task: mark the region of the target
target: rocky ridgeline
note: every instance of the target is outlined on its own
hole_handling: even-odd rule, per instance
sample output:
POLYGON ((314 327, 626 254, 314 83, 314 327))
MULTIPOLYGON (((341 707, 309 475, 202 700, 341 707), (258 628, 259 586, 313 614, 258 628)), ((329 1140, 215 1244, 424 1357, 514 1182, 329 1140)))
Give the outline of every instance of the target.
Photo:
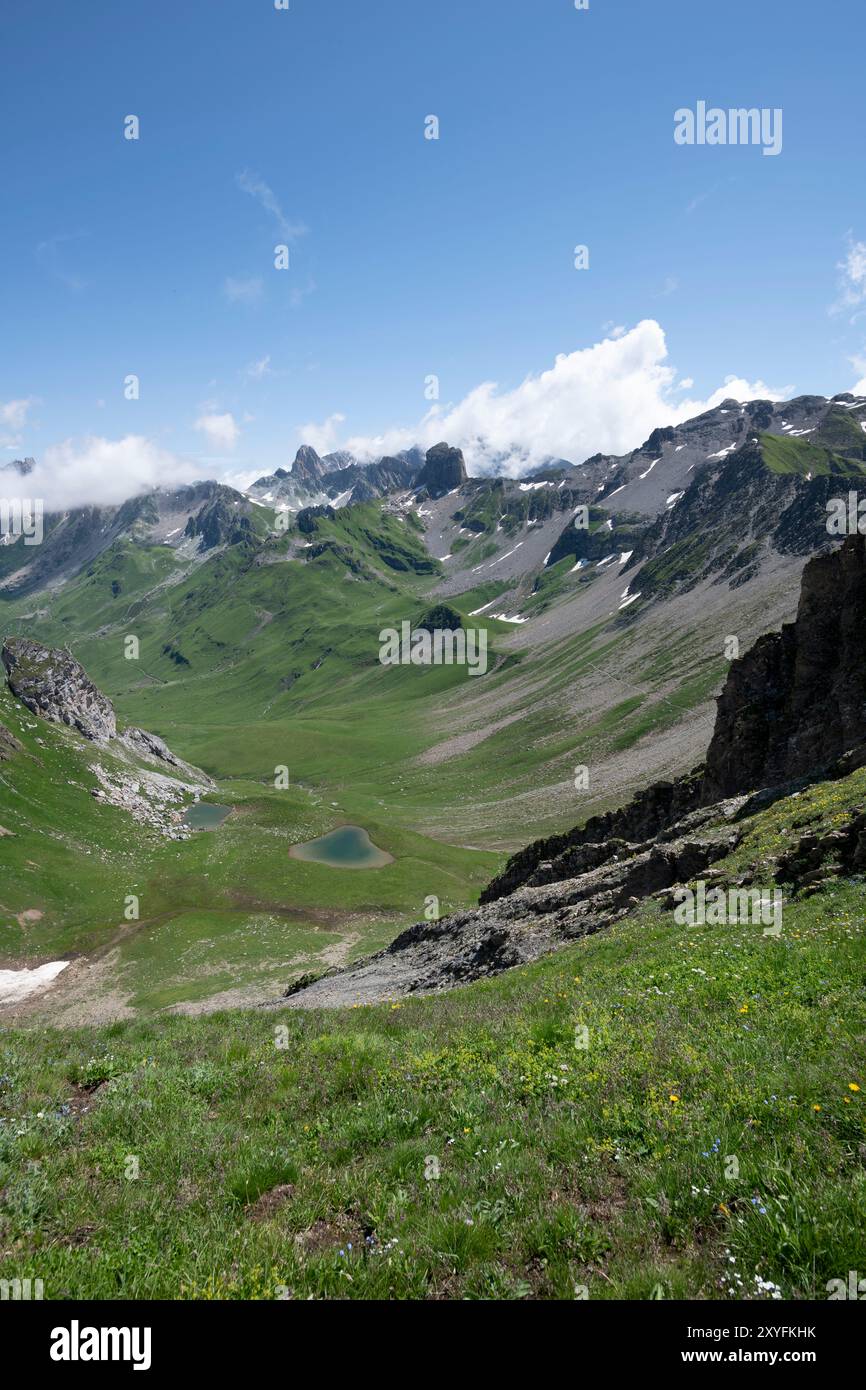
POLYGON ((116 754, 112 768, 96 763, 92 769, 101 785, 91 791, 94 798, 127 811, 133 818, 174 839, 187 839, 190 832, 182 825, 182 806, 192 798, 199 799, 202 789, 213 785, 205 773, 178 758, 159 737, 134 726, 118 731, 115 711, 110 701, 89 678, 80 663, 66 650, 50 649, 29 638, 10 637, 1 645, 0 656, 11 692, 27 709, 47 721, 67 725, 89 741, 116 754), (136 767, 128 772, 122 765, 133 758, 154 764, 154 770, 136 767))
MULTIPOLYGON (((844 776, 866 763, 866 539, 857 536, 805 566, 796 622, 760 639, 742 659, 733 662, 719 702, 715 729, 705 764, 681 779, 650 785, 622 809, 596 817, 570 832, 538 841, 516 854, 482 895, 480 908, 411 927, 384 950, 353 966, 287 992, 293 1007, 312 1007, 374 1002, 400 994, 441 990, 536 959, 573 940, 604 928, 653 895, 671 907, 674 888, 701 876, 720 886, 740 888, 753 882, 752 868, 730 881, 720 864, 740 842, 744 820, 780 795, 795 795, 809 779, 844 776)), ((853 807, 848 822, 820 835, 810 831, 795 839, 775 865, 775 878, 805 893, 833 874, 866 871, 866 813, 853 807)))
POLYGON ((240 544, 244 541, 255 539, 254 527, 248 517, 238 512, 229 496, 218 496, 205 504, 196 515, 189 517, 184 534, 190 538, 198 537, 201 550, 208 551, 219 546, 240 544))

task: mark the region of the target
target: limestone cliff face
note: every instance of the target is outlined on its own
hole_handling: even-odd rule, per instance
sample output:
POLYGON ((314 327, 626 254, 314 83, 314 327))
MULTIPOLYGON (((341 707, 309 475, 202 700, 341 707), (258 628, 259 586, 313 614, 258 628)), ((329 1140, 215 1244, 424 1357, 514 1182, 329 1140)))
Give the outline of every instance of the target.
POLYGON ((50 721, 62 723, 74 728, 93 742, 104 744, 116 736, 116 717, 111 703, 90 680, 79 663, 66 651, 48 649, 28 638, 10 637, 4 642, 0 654, 10 688, 15 696, 32 712, 50 721))
POLYGON ((760 638, 741 659, 733 663, 719 701, 714 733, 707 753, 704 796, 710 800, 761 787, 778 785, 822 768, 866 739, 866 538, 854 535, 831 553, 812 559, 804 569, 796 621, 760 638))
POLYGON ((291 476, 295 481, 299 481, 309 486, 319 486, 327 471, 321 459, 312 447, 304 445, 298 449, 292 468, 291 476))

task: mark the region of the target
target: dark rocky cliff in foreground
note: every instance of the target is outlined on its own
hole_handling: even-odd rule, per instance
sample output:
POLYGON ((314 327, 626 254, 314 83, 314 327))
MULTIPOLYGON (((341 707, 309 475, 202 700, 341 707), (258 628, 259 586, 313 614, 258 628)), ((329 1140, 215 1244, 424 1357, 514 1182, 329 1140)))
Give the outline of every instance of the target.
POLYGON ((719 700, 715 730, 707 754, 703 793, 705 799, 715 799, 758 787, 775 786, 823 767, 866 738, 866 538, 855 535, 833 552, 812 559, 804 569, 796 621, 760 638, 740 660, 734 662, 719 700))

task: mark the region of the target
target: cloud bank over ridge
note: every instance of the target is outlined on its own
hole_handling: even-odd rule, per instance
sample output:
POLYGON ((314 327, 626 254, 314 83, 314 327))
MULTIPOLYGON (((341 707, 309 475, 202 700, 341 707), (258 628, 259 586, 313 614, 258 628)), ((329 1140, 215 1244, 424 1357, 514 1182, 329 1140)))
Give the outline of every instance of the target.
MULTIPOLYGON (((704 399, 694 397, 693 382, 670 365, 664 331, 656 320, 644 320, 628 331, 619 328, 593 346, 557 356, 552 367, 503 392, 495 382, 483 382, 455 404, 435 405, 416 425, 395 427, 375 436, 344 437, 345 415, 335 411, 325 421, 302 426, 298 437, 322 453, 343 446, 365 461, 417 445, 425 449, 443 439, 463 449, 470 475, 497 473, 515 477, 553 457, 579 463, 596 452, 622 454, 642 443, 655 427, 681 422, 719 404, 725 397, 783 399, 794 391, 790 386, 777 388, 731 375, 704 399)), ((46 449, 26 483, 28 495, 43 498, 49 511, 85 505, 114 505, 140 493, 215 476, 238 486, 271 469, 264 461, 241 476, 239 466, 172 453, 139 434, 115 440, 97 437, 65 441, 46 449)), ((234 417, 229 413, 200 416, 194 428, 228 455, 240 435, 234 417)), ((0 492, 10 492, 9 484, 0 484, 0 492)))
MULTIPOLYGON (((784 399, 793 387, 771 388, 761 381, 749 382, 732 374, 704 400, 682 394, 694 385, 688 377, 679 381, 676 369, 668 364, 665 334, 657 320, 643 320, 628 332, 619 332, 588 348, 558 355, 552 368, 527 378, 513 390, 500 391, 496 382, 484 382, 456 404, 433 407, 416 426, 395 428, 373 437, 356 436, 343 440, 343 446, 363 459, 394 454, 415 444, 426 448, 442 439, 464 450, 469 473, 516 476, 552 457, 578 463, 596 452, 622 454, 642 443, 655 427, 676 424, 709 409, 726 399, 784 399)), ((309 424, 301 434, 311 438, 318 427, 309 424)))

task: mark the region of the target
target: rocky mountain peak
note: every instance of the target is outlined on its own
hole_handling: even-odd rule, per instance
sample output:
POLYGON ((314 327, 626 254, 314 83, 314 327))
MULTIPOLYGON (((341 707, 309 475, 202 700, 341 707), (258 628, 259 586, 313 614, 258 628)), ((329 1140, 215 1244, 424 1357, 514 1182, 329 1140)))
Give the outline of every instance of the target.
POLYGON ((303 445, 297 451, 291 472, 294 479, 309 484, 316 484, 320 483, 326 472, 325 466, 317 453, 311 446, 303 445))
POLYGON ((442 442, 430 448, 427 452, 424 466, 416 479, 416 488, 420 489, 425 488, 431 497, 439 497, 468 481, 464 458, 461 450, 442 442))

